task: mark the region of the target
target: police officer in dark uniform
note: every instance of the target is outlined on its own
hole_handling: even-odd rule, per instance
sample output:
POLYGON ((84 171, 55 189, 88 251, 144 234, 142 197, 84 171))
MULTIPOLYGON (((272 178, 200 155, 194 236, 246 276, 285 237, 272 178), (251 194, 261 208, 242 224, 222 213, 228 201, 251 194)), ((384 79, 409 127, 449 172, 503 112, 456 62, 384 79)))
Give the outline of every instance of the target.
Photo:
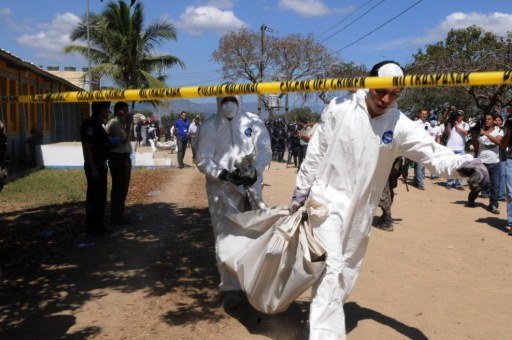
POLYGON ((403 157, 397 157, 392 166, 387 182, 380 200, 378 206, 382 209, 382 214, 376 227, 383 230, 388 231, 394 231, 394 226, 393 219, 391 213, 391 209, 394 198, 394 190, 397 186, 397 182, 398 178, 402 175, 403 176, 402 170, 404 161, 403 157))
POLYGON ((108 170, 106 162, 109 156, 112 144, 106 131, 103 125, 106 121, 108 117, 110 106, 110 102, 94 102, 92 105, 92 116, 82 123, 81 128, 81 139, 84 158, 84 168, 87 181, 86 206, 86 219, 85 223, 87 235, 94 236, 102 236, 107 231, 104 224, 104 219, 107 196, 107 176, 108 170))
POLYGON ((284 153, 286 146, 286 138, 285 123, 283 119, 279 118, 275 122, 271 137, 275 142, 275 155, 278 162, 283 163, 284 161, 284 153))

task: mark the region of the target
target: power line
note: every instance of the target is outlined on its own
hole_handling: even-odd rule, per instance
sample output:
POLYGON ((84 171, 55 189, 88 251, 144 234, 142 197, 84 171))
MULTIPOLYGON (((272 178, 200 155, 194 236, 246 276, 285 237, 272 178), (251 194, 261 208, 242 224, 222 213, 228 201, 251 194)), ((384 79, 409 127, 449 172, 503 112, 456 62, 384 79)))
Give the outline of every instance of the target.
POLYGON ((387 0, 381 0, 381 1, 372 7, 367 11, 349 23, 343 27, 339 30, 333 33, 326 38, 321 41, 321 43, 322 43, 344 30, 360 19, 365 16, 381 4, 387 0))
POLYGON ((334 53, 339 52, 355 44, 376 31, 399 17, 423 1, 424 0, 420 0, 415 3, 406 9, 390 19, 385 22, 373 30, 364 35, 353 42, 335 51, 334 53))
MULTIPOLYGON (((349 17, 355 13, 360 9, 365 6, 369 3, 373 1, 374 0, 368 0, 368 1, 358 7, 353 11, 348 14, 339 22, 335 24, 320 34, 317 38, 318 39, 319 39, 325 34, 337 26, 341 24, 346 21, 349 17)), ((327 37, 324 41, 328 39, 327 37)))

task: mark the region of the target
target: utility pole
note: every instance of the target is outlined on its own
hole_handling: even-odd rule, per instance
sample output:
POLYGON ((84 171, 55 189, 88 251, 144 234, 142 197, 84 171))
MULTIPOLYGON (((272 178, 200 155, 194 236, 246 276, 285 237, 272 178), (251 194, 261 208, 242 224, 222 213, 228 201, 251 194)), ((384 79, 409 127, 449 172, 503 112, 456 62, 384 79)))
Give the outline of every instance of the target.
MULTIPOLYGON (((259 64, 259 82, 261 83, 263 80, 263 69, 264 49, 264 34, 267 28, 266 24, 262 24, 260 28, 261 36, 261 52, 259 64)), ((261 116, 261 94, 258 93, 258 116, 261 116)))
POLYGON ((288 117, 289 105, 289 95, 288 91, 285 95, 285 117, 288 117))
MULTIPOLYGON (((261 52, 259 64, 259 83, 263 82, 263 67, 265 51, 265 42, 264 35, 266 31, 268 32, 272 32, 274 31, 270 28, 269 28, 264 24, 262 24, 260 28, 261 34, 261 52)), ((259 93, 258 96, 258 116, 261 116, 262 101, 262 97, 259 93)))
MULTIPOLYGON (((88 86, 88 91, 92 91, 92 80, 91 65, 90 50, 91 46, 90 37, 90 21, 89 12, 90 14, 89 0, 87 0, 86 5, 86 18, 87 22, 86 26, 87 32, 87 48, 88 70, 87 78, 88 86)), ((92 102, 89 102, 89 112, 91 116, 92 114, 92 102)))

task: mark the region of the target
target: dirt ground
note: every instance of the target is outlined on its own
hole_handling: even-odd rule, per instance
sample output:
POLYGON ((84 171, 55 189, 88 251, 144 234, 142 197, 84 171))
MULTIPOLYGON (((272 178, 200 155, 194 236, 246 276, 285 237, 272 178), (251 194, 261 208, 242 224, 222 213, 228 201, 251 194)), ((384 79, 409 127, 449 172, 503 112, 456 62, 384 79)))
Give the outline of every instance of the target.
MULTIPOLYGON (((228 314, 220 304, 212 234, 204 185, 204 177, 194 166, 181 169, 153 170, 146 179, 132 182, 128 211, 135 222, 101 239, 88 239, 80 230, 71 232, 69 226, 83 220, 83 208, 79 206, 54 206, 28 210, 0 209, 0 222, 3 229, 22 228, 29 243, 23 246, 41 250, 39 258, 26 258, 21 250, 19 258, 1 261, 2 270, 0 300, 0 339, 248 339, 308 339, 309 292, 305 294, 284 313, 271 316, 257 312, 247 304, 228 314), (54 231, 53 235, 32 234, 35 227, 54 231)), ((512 315, 512 238, 506 234, 506 206, 501 202, 501 215, 492 215, 484 209, 486 202, 480 198, 476 208, 463 207, 468 191, 446 190, 441 181, 425 179, 425 192, 399 183, 393 209, 395 232, 373 229, 368 252, 356 289, 345 304, 348 339, 512 339, 509 325, 512 315)), ((274 162, 264 178, 264 197, 269 205, 288 204, 293 188, 296 169, 274 162)), ((176 155, 163 151, 155 155, 175 159, 176 155)), ((189 149, 186 162, 191 165, 189 149)))

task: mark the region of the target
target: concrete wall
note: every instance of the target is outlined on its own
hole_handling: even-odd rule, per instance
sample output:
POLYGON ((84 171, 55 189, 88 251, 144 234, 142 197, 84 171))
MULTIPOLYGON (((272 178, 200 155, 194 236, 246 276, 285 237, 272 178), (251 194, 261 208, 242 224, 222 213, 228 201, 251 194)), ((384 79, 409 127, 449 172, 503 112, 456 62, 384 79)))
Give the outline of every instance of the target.
MULTIPOLYGON (((82 148, 80 142, 61 142, 59 143, 39 145, 36 152, 37 158, 37 165, 49 168, 83 168, 84 162, 82 148)), ((154 159, 152 152, 147 152, 143 153, 139 152, 134 152, 132 155, 132 166, 137 167, 171 167, 171 159, 154 159)))

